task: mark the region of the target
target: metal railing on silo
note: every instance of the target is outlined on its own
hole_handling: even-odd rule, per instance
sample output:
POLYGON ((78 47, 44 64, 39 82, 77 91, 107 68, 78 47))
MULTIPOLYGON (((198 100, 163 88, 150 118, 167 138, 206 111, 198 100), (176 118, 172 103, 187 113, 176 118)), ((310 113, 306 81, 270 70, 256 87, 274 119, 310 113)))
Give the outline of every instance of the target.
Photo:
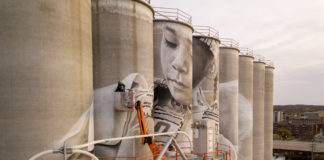
POLYGON ((192 23, 192 16, 187 13, 183 11, 176 8, 172 8, 158 7, 154 7, 155 15, 154 19, 162 19, 173 20, 185 23, 191 25, 192 23))
POLYGON ((240 52, 239 55, 244 55, 253 57, 253 50, 248 48, 241 47, 240 49, 239 47, 240 52))
POLYGON ((143 1, 149 4, 150 4, 150 1, 152 0, 141 0, 143 1))
POLYGON ((215 29, 209 26, 194 26, 194 31, 193 35, 202 36, 212 37, 218 39, 219 39, 219 32, 215 29))
POLYGON ((233 39, 227 38, 221 38, 220 40, 221 42, 220 47, 227 47, 239 49, 239 43, 233 39))
POLYGON ((266 66, 270 67, 274 67, 274 62, 270 60, 266 60, 266 62, 265 60, 266 66))
POLYGON ((265 62, 265 57, 259 54, 255 54, 254 57, 254 61, 257 62, 261 62, 265 63, 266 61, 265 62))

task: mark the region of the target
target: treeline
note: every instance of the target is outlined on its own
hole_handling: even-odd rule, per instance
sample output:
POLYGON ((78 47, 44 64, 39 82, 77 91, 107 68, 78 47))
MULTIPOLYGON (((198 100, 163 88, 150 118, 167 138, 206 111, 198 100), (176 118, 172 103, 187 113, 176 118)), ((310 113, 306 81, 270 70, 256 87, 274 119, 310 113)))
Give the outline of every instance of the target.
POLYGON ((321 110, 324 110, 324 105, 307 105, 301 104, 297 104, 295 105, 274 105, 274 110, 277 111, 292 112, 296 113, 307 112, 313 112, 321 110))

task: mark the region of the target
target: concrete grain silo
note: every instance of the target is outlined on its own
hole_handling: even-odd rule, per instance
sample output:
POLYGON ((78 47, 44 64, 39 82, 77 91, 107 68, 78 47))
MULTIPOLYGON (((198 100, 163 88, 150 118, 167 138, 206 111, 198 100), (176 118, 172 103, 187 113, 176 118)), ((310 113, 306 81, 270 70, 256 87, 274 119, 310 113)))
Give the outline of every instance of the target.
POLYGON ((192 112, 193 118, 193 122, 198 122, 205 123, 200 120, 206 121, 206 125, 211 125, 205 128, 208 128, 207 135, 203 135, 197 136, 193 139, 194 147, 194 152, 215 152, 216 147, 218 141, 219 131, 219 48, 220 42, 218 34, 218 31, 208 26, 195 26, 194 29, 195 29, 193 39, 193 103, 192 112))
POLYGON ((253 55, 253 51, 247 48, 240 48, 239 63, 239 152, 238 159, 243 160, 252 160, 253 156, 253 62, 254 58, 253 55))
MULTIPOLYGON (((178 9, 170 8, 154 8, 155 12, 154 29, 154 82, 155 86, 154 95, 154 105, 152 115, 154 119, 156 133, 178 131, 184 131, 190 134, 191 132, 191 121, 192 85, 192 37, 193 29, 191 25, 191 16, 178 9)), ((167 141, 171 137, 167 136, 161 136, 159 137, 155 137, 157 143, 162 143, 167 141)), ((188 141, 182 135, 178 135, 176 140, 183 141, 188 141)), ((190 145, 189 144, 182 144, 184 145, 190 145)))
POLYGON ((260 55, 255 55, 253 74, 253 159, 256 160, 263 160, 264 158, 264 96, 265 74, 265 64, 264 57, 260 55))
POLYGON ((273 99, 274 89, 273 91, 274 83, 274 67, 273 62, 269 61, 267 61, 265 69, 265 85, 264 114, 264 122, 265 126, 264 131, 264 160, 272 160, 273 154, 273 99))
MULTIPOLYGON (((93 50, 94 76, 94 93, 95 99, 94 103, 95 115, 95 139, 100 139, 136 135, 140 134, 136 112, 126 112, 115 109, 113 95, 117 87, 117 82, 120 81, 126 85, 126 89, 133 89, 135 93, 135 97, 141 97, 141 92, 135 92, 139 89, 149 90, 153 85, 153 20, 154 10, 145 0, 92 0, 92 16, 93 50)), ((147 155, 151 153, 147 145, 143 145, 140 139, 127 141, 117 141, 113 143, 107 143, 95 146, 95 152, 96 156, 132 156, 147 155)), ((145 99, 141 99, 143 103, 149 104, 143 107, 146 117, 148 133, 153 133, 153 121, 150 117, 151 107, 153 100, 145 99)))
MULTIPOLYGON (((64 136, 78 120, 84 112, 88 110, 92 102, 92 53, 91 30, 91 4, 90 0, 56 0, 52 1, 18 0, 2 0, 0 3, 0 31, 0 98, 0 126, 1 130, 0 135, 0 151, 1 159, 27 159, 39 152, 50 149, 55 149, 64 145, 60 141, 64 136)), ((88 137, 88 130, 82 130, 73 137, 65 140, 66 145, 74 145, 86 142, 88 137)), ((46 159, 62 159, 63 155, 59 154, 55 156, 47 156, 46 159)))
POLYGON ((236 152, 238 148, 238 94, 239 88, 238 84, 239 76, 239 54, 238 43, 231 39, 221 39, 220 54, 220 95, 220 100, 219 98, 220 104, 220 133, 227 139, 231 142, 234 147, 236 152))

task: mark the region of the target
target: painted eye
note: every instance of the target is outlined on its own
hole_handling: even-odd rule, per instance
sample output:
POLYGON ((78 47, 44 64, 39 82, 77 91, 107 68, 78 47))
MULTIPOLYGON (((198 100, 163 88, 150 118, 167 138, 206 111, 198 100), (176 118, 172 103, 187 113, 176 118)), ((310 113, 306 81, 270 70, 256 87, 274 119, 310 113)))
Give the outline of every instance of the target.
POLYGON ((176 43, 170 42, 169 39, 168 41, 166 37, 165 39, 165 43, 166 41, 167 46, 174 49, 177 48, 178 45, 176 43))

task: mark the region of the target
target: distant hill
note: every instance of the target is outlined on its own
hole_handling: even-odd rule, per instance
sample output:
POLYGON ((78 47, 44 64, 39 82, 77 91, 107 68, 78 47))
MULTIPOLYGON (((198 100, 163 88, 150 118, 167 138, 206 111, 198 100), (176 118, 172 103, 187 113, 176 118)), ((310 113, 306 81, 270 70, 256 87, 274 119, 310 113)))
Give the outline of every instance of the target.
POLYGON ((274 105, 274 110, 277 111, 292 112, 296 113, 307 112, 312 112, 322 110, 324 110, 324 105, 307 105, 301 104, 297 104, 295 105, 274 105))

